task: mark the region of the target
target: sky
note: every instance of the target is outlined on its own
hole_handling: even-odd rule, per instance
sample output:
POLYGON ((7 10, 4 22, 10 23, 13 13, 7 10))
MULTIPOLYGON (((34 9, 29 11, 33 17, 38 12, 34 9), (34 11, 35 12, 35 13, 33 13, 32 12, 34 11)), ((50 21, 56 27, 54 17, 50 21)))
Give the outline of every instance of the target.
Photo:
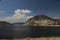
POLYGON ((53 18, 60 18, 60 0, 1 0, 0 3, 0 21, 6 21, 11 23, 20 22, 24 22, 30 18, 36 15, 38 15, 43 14, 53 18))

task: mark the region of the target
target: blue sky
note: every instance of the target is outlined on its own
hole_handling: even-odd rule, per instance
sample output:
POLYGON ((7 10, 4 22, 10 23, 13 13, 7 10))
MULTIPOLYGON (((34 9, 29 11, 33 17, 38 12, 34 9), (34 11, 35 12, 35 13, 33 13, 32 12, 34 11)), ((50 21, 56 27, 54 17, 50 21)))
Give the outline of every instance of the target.
POLYGON ((18 9, 23 10, 21 9, 25 9, 26 10, 27 9, 32 11, 27 15, 35 16, 33 15, 44 14, 51 17, 59 17, 60 19, 60 0, 1 0, 0 5, 0 18, 2 18, 9 17, 14 15, 14 11, 18 9))

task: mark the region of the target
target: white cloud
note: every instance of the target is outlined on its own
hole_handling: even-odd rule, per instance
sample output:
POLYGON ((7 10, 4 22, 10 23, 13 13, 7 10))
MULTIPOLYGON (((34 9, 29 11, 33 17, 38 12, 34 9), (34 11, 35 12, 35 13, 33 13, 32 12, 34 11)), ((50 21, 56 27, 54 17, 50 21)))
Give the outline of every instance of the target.
POLYGON ((0 17, 0 21, 6 21, 11 23, 18 22, 24 22, 30 18, 34 16, 30 16, 26 15, 28 14, 32 11, 27 9, 21 9, 23 10, 19 9, 18 9, 14 11, 14 15, 10 17, 9 15, 9 17, 1 18, 0 17))
POLYGON ((54 19, 60 19, 58 17, 54 17, 54 19))

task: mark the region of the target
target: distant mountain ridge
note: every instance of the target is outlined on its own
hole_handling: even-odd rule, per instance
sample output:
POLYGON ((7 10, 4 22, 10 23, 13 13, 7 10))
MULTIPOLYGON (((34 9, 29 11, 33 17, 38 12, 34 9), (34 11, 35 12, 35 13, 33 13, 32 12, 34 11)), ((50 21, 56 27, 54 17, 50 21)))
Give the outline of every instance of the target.
POLYGON ((28 20, 26 21, 29 21, 33 19, 34 20, 45 20, 46 19, 53 20, 53 19, 45 15, 36 15, 38 16, 33 16, 35 17, 31 18, 28 20))
POLYGON ((0 24, 11 24, 5 21, 0 21, 0 24))

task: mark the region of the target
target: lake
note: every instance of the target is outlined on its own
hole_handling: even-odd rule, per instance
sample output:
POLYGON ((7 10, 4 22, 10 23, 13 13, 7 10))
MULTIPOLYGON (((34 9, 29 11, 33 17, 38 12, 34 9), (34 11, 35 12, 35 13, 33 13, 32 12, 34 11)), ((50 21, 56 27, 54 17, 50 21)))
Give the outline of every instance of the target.
POLYGON ((47 37, 51 37, 60 36, 60 27, 56 26, 58 27, 49 26, 45 27, 47 26, 8 26, 6 27, 5 25, 4 27, 0 27, 0 38, 8 38, 6 39, 13 38, 26 38, 27 37, 34 38, 47 37))
POLYGON ((23 26, 21 27, 15 27, 14 32, 15 36, 13 37, 18 38, 22 38, 29 37, 36 38, 45 37, 49 37, 60 36, 60 27, 56 26, 58 27, 49 26, 45 27, 47 26, 28 26, 30 27, 26 26, 25 27, 23 26))

